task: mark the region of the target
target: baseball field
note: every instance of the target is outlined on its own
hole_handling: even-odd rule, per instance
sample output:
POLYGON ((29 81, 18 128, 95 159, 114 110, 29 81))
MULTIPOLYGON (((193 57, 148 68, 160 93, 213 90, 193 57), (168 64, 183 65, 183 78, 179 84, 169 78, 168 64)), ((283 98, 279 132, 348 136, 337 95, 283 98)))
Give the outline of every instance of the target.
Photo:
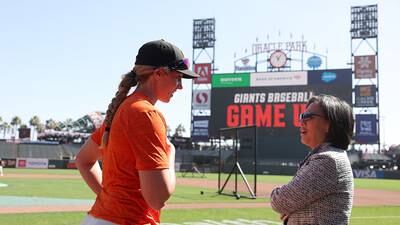
MULTIPOLYGON (((79 224, 92 203, 95 196, 85 184, 81 178, 77 170, 15 169, 4 169, 5 175, 0 178, 0 225, 68 225, 79 224)), ((270 207, 268 197, 273 187, 286 183, 290 180, 291 176, 283 176, 261 175, 257 177, 257 199, 250 199, 244 198, 237 199, 231 196, 217 194, 218 181, 217 174, 207 174, 203 177, 195 174, 188 174, 183 177, 178 173, 176 190, 162 214, 162 223, 169 225, 213 225, 236 224, 255 224, 259 225, 280 224, 279 217, 270 207)), ((400 180, 368 179, 355 179, 355 190, 354 205, 351 218, 351 224, 362 225, 391 225, 400 224, 400 180)), ((231 193, 232 181, 229 181, 226 187, 226 193, 231 193)), ((242 189, 242 196, 246 196, 246 190, 242 189)), ((241 180, 239 186, 243 188, 241 180)), ((253 182, 249 176, 250 182, 253 182)))

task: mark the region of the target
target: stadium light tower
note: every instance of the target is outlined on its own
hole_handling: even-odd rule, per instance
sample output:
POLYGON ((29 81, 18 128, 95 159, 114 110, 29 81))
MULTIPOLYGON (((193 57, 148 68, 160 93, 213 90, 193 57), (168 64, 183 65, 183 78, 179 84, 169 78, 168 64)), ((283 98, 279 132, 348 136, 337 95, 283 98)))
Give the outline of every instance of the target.
POLYGON ((210 18, 206 19, 193 19, 193 70, 201 76, 193 80, 192 83, 192 96, 191 119, 191 136, 193 141, 209 141, 208 128, 208 124, 211 112, 210 110, 211 92, 211 75, 215 69, 214 65, 215 61, 215 18, 210 18))
POLYGON ((377 5, 361 6, 351 7, 351 27, 350 31, 351 37, 351 62, 354 76, 353 77, 353 108, 356 120, 356 124, 355 143, 366 146, 371 145, 377 147, 378 153, 381 147, 380 143, 379 98, 379 82, 378 49, 378 9, 377 5))

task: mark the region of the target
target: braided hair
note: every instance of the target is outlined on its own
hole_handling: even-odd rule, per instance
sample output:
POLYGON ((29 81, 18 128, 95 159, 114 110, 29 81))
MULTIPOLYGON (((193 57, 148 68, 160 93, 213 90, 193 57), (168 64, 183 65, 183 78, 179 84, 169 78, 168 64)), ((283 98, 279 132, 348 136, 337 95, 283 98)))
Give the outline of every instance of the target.
POLYGON ((104 122, 105 126, 105 131, 102 137, 101 148, 105 148, 107 146, 110 132, 111 130, 111 126, 114 116, 122 102, 126 99, 131 88, 135 86, 139 83, 145 82, 148 78, 154 71, 155 67, 151 66, 140 65, 136 65, 133 70, 123 76, 123 78, 119 85, 118 90, 108 106, 104 122))

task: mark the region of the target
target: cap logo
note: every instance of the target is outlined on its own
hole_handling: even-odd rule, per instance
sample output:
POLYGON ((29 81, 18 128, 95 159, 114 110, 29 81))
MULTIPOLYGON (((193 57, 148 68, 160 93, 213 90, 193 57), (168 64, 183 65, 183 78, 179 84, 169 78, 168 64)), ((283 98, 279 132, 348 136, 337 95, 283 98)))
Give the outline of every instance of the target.
POLYGON ((189 69, 189 64, 190 66, 189 59, 185 58, 184 59, 176 61, 168 65, 168 69, 169 68, 173 70, 185 70, 189 69))

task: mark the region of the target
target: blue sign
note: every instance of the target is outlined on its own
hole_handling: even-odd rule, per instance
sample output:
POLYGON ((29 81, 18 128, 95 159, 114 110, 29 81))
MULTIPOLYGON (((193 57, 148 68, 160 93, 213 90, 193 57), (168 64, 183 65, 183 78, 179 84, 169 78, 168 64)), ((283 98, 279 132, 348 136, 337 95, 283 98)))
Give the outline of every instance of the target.
POLYGON ((320 66, 322 63, 322 61, 320 57, 316 56, 312 56, 307 60, 307 64, 310 68, 315 69, 319 67, 320 67, 320 66))
POLYGON ((337 76, 335 72, 329 72, 325 71, 327 72, 323 72, 321 76, 321 80, 326 83, 329 83, 335 80, 336 80, 337 76))
POLYGON ((334 70, 314 70, 308 71, 308 84, 315 84, 330 85, 334 84, 335 85, 351 85, 352 83, 352 73, 351 69, 338 69, 334 70))
POLYGON ((383 171, 375 170, 361 170, 353 169, 353 177, 356 178, 384 178, 384 173, 383 171))
POLYGON ((192 125, 192 129, 191 136, 193 141, 208 141, 209 139, 209 133, 208 131, 210 116, 193 116, 192 125))
POLYGON ((359 114, 361 115, 356 115, 356 132, 355 139, 357 143, 362 144, 374 144, 378 142, 377 123, 376 114, 359 114))

